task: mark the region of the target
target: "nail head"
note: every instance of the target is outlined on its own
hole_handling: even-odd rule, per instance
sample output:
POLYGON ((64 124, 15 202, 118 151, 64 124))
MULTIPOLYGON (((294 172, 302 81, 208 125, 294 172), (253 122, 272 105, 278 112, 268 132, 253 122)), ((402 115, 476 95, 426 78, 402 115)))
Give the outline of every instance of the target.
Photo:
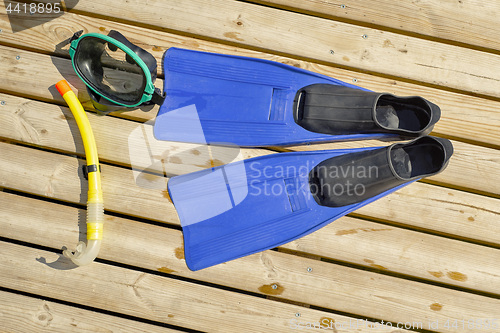
POLYGON ((358 79, 354 78, 351 80, 355 83, 358 81, 356 80, 358 79))
POLYGON ((16 60, 20 60, 21 57, 18 55, 17 57, 16 55, 16 60))
POLYGON ((368 37, 368 35, 367 34, 363 34, 362 37, 363 39, 367 39, 368 37))
POLYGON ((334 50, 330 50, 330 54, 334 54, 334 50))
POLYGON ((345 9, 346 7, 345 3, 344 5, 343 3, 341 6, 342 9, 345 9))
POLYGON ((277 284, 273 284, 272 287, 272 289, 277 289, 278 288, 277 284))
POLYGON ((300 313, 296 313, 295 315, 296 317, 300 317, 302 315, 300 313))
POLYGON ((312 272, 313 269, 310 267, 308 267, 307 270, 308 272, 312 272))
POLYGON ((1 101, 0 103, 1 105, 5 105, 7 103, 5 101, 1 101))

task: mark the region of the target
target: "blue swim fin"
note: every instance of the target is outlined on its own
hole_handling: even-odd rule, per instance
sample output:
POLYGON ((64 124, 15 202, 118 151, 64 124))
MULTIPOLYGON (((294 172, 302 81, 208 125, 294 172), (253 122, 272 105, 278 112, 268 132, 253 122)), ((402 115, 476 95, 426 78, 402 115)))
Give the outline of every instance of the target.
POLYGON ((280 63, 261 59, 210 53, 174 48, 170 48, 164 55, 165 88, 166 98, 157 116, 154 127, 154 136, 160 140, 215 144, 227 143, 245 147, 291 145, 313 142, 367 139, 401 135, 417 137, 429 133, 441 114, 438 106, 420 97, 399 97, 385 93, 376 93, 323 75, 280 63), (196 117, 186 116, 179 110, 194 103, 197 111, 196 117))
POLYGON ((454 149, 449 140, 425 136, 406 143, 398 143, 387 147, 281 153, 258 157, 172 178, 168 183, 168 190, 179 215, 183 231, 186 263, 191 270, 197 270, 278 246, 313 232, 329 223, 418 179, 441 172, 446 166, 454 149))

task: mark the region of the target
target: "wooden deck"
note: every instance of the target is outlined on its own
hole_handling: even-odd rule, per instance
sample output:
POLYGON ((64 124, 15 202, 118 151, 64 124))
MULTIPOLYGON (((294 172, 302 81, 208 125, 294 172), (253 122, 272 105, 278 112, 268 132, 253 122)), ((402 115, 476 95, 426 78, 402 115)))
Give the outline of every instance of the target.
MULTIPOLYGON (((500 1, 488 0, 230 0, 66 1, 65 13, 49 20, 35 14, 28 21, 14 20, 15 34, 5 13, 5 4, 0 4, 0 332, 282 332, 282 331, 368 332, 500 332, 500 1), (442 107, 442 117, 432 134, 451 139, 456 149, 446 172, 409 186, 340 219, 323 229, 284 246, 192 273, 183 260, 182 228, 166 191, 166 181, 152 174, 149 181, 165 182, 162 188, 148 188, 135 184, 129 147, 141 147, 145 143, 132 134, 142 123, 155 118, 157 109, 100 117, 94 114, 83 84, 73 72, 66 46, 61 44, 76 31, 108 33, 112 28, 154 54, 160 64, 163 54, 170 46, 270 59, 338 78, 377 91, 401 95, 421 95, 442 107), (53 84, 66 78, 74 88, 89 112, 102 164, 103 189, 106 209, 104 243, 97 262, 77 269, 60 255, 63 246, 74 247, 79 239, 85 239, 86 183, 79 169, 85 156, 76 124, 53 84)), ((379 145, 377 141, 298 146, 289 151, 379 145)), ((209 167, 217 162, 207 157, 194 163, 187 159, 170 160, 170 166, 205 165, 209 167)), ((244 158, 276 152, 276 150, 248 149, 240 152, 244 158)), ((170 151, 196 149, 196 145, 170 145, 170 151)), ((162 72, 155 85, 162 87, 162 72)))

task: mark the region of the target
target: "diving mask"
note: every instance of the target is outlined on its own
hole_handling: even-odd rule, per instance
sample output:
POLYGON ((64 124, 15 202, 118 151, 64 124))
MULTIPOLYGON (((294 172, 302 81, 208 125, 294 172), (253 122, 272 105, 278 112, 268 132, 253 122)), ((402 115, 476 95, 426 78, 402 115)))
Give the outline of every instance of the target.
POLYGON ((156 79, 157 71, 156 59, 149 53, 143 49, 133 44, 117 31, 111 30, 108 35, 90 33, 82 35, 82 31, 76 32, 70 40, 71 45, 69 51, 74 69, 80 78, 84 81, 95 108, 102 113, 106 113, 151 104, 162 104, 165 97, 153 83, 156 79))

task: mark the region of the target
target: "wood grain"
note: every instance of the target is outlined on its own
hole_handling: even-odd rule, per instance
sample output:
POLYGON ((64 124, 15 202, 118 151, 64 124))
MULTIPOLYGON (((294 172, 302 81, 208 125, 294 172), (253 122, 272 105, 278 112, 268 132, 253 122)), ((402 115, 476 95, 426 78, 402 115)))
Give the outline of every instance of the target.
POLYGON ((434 186, 417 182, 375 202, 359 209, 354 213, 370 219, 377 219, 429 231, 437 231, 450 237, 456 237, 486 244, 498 244, 500 226, 498 222, 500 218, 500 208, 498 204, 498 199, 451 189, 439 186, 434 186))
POLYGON ((377 1, 375 6, 371 0, 347 0, 343 1, 325 0, 252 0, 252 2, 294 10, 323 17, 352 21, 361 25, 365 24, 378 26, 382 29, 387 28, 418 35, 423 35, 433 38, 443 39, 462 44, 468 44, 482 48, 500 50, 500 44, 498 38, 499 31, 497 22, 498 16, 491 13, 500 13, 500 4, 495 0, 483 1, 479 0, 465 1, 435 1, 429 0, 421 1, 401 0, 395 5, 394 1, 386 0, 377 1))
MULTIPOLYGON (((295 319, 305 323, 319 323, 324 317, 343 322, 345 318, 326 312, 228 291, 124 268, 97 263, 76 269, 55 253, 0 241, 0 286, 71 302, 164 323, 183 327, 192 330, 226 332, 244 331, 255 332, 289 332, 295 319)), ((476 301, 484 301, 489 305, 496 306, 488 299, 475 297, 476 301)), ((456 311, 455 306, 450 306, 450 311, 456 311)), ((373 329, 365 328, 365 333, 373 329)), ((393 329, 383 329, 387 333, 393 329)))
POLYGON ((181 332, 176 330, 144 323, 132 320, 61 304, 37 298, 31 297, 0 291, 0 318, 2 318, 2 332, 48 332, 52 333, 103 332, 126 332, 131 333, 140 332, 144 333, 153 332, 157 333, 181 332))
MULTIPOLYGON (((182 239, 180 231, 110 216, 106 216, 106 235, 100 257, 105 259, 164 273, 213 283, 239 289, 340 311, 350 312, 369 317, 402 322, 426 318, 441 319, 453 313, 475 313, 473 304, 477 301, 484 301, 492 312, 500 306, 500 301, 453 290, 314 260, 274 251, 267 251, 196 272, 189 271, 178 249, 182 247, 182 239), (431 306, 437 302, 443 305, 443 312, 436 313, 431 306), (458 299, 467 300, 453 306, 449 300, 458 299), (395 311, 398 305, 404 305, 407 311, 395 311), (359 308, 360 299, 365 306, 359 308), (278 285, 277 289, 271 289, 273 284, 278 285)), ((71 207, 0 193, 0 215, 1 236, 51 247, 58 248, 75 240, 76 235, 69 221, 79 217, 83 212, 71 207), (54 232, 50 238, 41 237, 43 232, 38 225, 43 223, 54 232)), ((428 277, 435 278, 442 274, 439 280, 468 285, 478 274, 464 275, 464 267, 460 267, 460 271, 433 271, 428 277)), ((337 242, 339 237, 353 238, 345 241, 354 244, 360 242, 354 231, 344 235, 332 236, 337 242)), ((484 273, 480 287, 496 284, 493 277, 484 273)), ((411 257, 418 246, 407 250, 407 257, 411 257)), ((445 240, 440 246, 445 249, 451 244, 445 240)), ((380 267, 380 262, 376 260, 371 265, 380 267)), ((345 223, 341 228, 352 227, 345 223)), ((391 234, 395 239, 402 235, 391 234)), ((479 253, 475 252, 477 258, 482 258, 479 253)), ((340 317, 337 321, 348 319, 340 317)), ((464 248, 463 253, 471 250, 464 248)), ((368 249, 371 244, 364 244, 368 249)), ((381 231, 372 233, 385 233, 381 231)))
MULTIPOLYGON (((84 161, 72 157, 48 153, 24 147, 4 143, 0 143, 2 154, 1 164, 2 174, 0 178, 0 187, 6 187, 23 191, 50 198, 55 198, 66 201, 86 204, 87 183, 81 171, 84 161)), ((164 184, 164 190, 137 186, 132 172, 127 169, 105 165, 101 165, 102 171, 102 186, 104 195, 105 209, 155 220, 178 224, 174 207, 170 202, 166 191, 166 179, 160 177, 164 184)), ((155 176, 151 176, 150 180, 155 181, 155 176)))

